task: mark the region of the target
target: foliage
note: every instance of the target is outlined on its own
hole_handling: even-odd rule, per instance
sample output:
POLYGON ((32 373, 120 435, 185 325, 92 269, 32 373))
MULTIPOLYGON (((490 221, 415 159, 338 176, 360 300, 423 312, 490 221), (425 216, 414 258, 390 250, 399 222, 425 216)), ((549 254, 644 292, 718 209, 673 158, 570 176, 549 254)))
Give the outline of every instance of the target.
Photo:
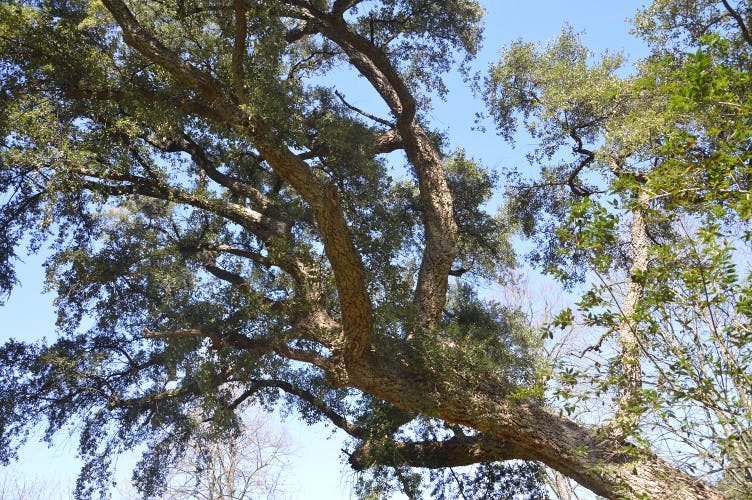
POLYGON ((46 438, 75 427, 84 464, 75 493, 80 498, 107 497, 114 455, 146 443, 148 449, 134 474, 143 494, 157 493, 166 484, 168 464, 212 422, 210 437, 234 435, 241 423, 235 411, 250 401, 296 413, 306 422, 325 420, 351 435, 350 465, 371 472, 361 482, 363 496, 429 490, 438 498, 473 494, 544 496, 542 462, 606 497, 719 498, 720 492, 686 472, 724 471, 723 488, 743 488, 749 457, 749 271, 744 254, 749 243, 749 37, 745 2, 736 11, 727 2, 659 0, 638 15, 635 26, 655 52, 626 78, 621 54, 592 55, 569 27, 547 48, 519 41, 505 50, 481 90, 503 137, 510 140, 520 123, 539 145, 528 158, 542 167, 536 180, 509 172, 505 209, 496 216, 488 211, 500 177, 460 151, 448 155, 426 116, 432 97, 443 95, 446 72, 465 69, 480 45, 482 11, 477 1, 241 0, 221 5, 200 0, 46 1, 0 4, 0 293, 17 284, 13 268, 21 244, 47 252, 47 286, 57 294, 59 337, 51 343, 7 342, 0 351, 0 460, 7 463, 35 425, 44 424, 46 438), (555 327, 584 326, 586 346, 578 355, 547 361, 529 317, 516 308, 486 299, 480 291, 491 280, 505 281, 516 263, 509 238, 515 228, 534 239, 532 260, 582 296, 553 320, 555 327), (356 74, 382 98, 375 111, 358 108, 347 99, 356 74), (615 398, 606 422, 593 427, 562 416, 563 411, 587 420, 584 403, 615 398), (688 465, 666 459, 656 434, 680 443, 688 465), (553 362, 565 368, 557 380, 544 377, 553 362))
MULTIPOLYGON (((114 455, 144 442, 150 446, 134 475, 143 494, 157 493, 169 478, 169 466, 203 433, 195 418, 211 421, 217 433, 232 432, 240 424, 233 412, 246 399, 298 412, 305 421, 353 419, 391 436, 402 423, 379 428, 369 417, 379 400, 333 384, 320 367, 300 362, 324 357, 337 348, 344 295, 331 256, 342 251, 323 231, 328 216, 316 200, 337 198, 346 240, 358 257, 372 308, 374 344, 388 345, 404 338, 415 325, 412 292, 421 258, 427 200, 412 165, 389 164, 383 156, 412 139, 393 122, 358 110, 346 100, 347 86, 325 87, 321 82, 354 60, 352 44, 386 69, 400 92, 421 103, 444 91, 443 73, 474 55, 480 42, 480 6, 470 1, 301 2, 255 1, 224 7, 204 2, 128 2, 127 10, 158 41, 152 44, 205 76, 183 79, 133 46, 114 4, 77 1, 7 2, 0 5, 0 184, 2 191, 0 258, 0 291, 7 294, 16 282, 13 266, 20 245, 29 240, 29 251, 47 251, 47 286, 57 294, 59 337, 50 344, 9 341, 0 351, 0 379, 7 389, 0 398, 0 458, 7 463, 34 425, 46 424, 45 439, 70 426, 80 429, 79 453, 85 462, 76 492, 79 497, 106 496, 114 455), (302 184, 279 167, 279 154, 295 160, 308 177, 302 184), (323 20, 328 9, 339 11, 340 23, 327 27, 305 19, 312 12, 323 20), (231 91, 234 113, 217 104, 231 91), (329 190, 326 195, 308 195, 301 186, 329 190)), ((459 231, 458 247, 449 263, 462 280, 495 278, 505 273, 512 259, 505 226, 482 206, 493 194, 496 176, 462 153, 436 156, 446 169, 459 231)), ((445 376, 456 377, 484 371, 503 377, 512 388, 528 382, 533 350, 518 314, 474 299, 472 312, 483 324, 449 320, 435 334, 455 343, 425 367, 450 358, 457 368, 445 376)), ((434 135, 419 130, 417 136, 432 155, 438 153, 434 135)))
POLYGON ((554 322, 561 327, 576 323, 598 332, 576 358, 564 359, 561 384, 555 391, 568 411, 580 407, 579 403, 612 394, 618 403, 612 414, 613 424, 637 439, 660 436, 668 450, 688 461, 693 470, 724 471, 724 484, 747 491, 750 460, 747 430, 752 422, 749 323, 749 178, 750 174, 749 75, 752 44, 747 29, 747 2, 735 8, 724 2, 655 2, 637 15, 635 30, 649 42, 653 52, 632 77, 619 77, 620 58, 607 54, 597 59, 578 43, 578 36, 567 28, 556 42, 541 48, 522 42, 510 46, 488 77, 485 96, 504 137, 510 138, 508 126, 520 119, 540 145, 531 160, 544 164, 539 178, 512 186, 509 207, 525 233, 538 241, 532 258, 560 280, 583 291, 574 316, 568 308, 554 322), (624 380, 636 371, 635 388, 630 391, 624 380), (571 144, 572 159, 563 152, 571 144))

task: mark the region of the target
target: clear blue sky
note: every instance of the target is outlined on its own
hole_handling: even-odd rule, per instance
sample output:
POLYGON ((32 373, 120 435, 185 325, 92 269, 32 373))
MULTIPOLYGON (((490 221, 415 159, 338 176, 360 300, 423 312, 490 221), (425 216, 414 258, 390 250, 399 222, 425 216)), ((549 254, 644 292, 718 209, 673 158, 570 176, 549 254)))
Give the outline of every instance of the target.
MULTIPOLYGON (((597 53, 607 49, 625 52, 633 60, 645 53, 644 46, 628 34, 630 26, 625 22, 644 3, 632 0, 618 0, 607 2, 596 0, 544 0, 527 2, 506 0, 487 0, 482 2, 487 10, 485 43, 475 65, 481 71, 498 57, 501 46, 519 38, 532 41, 545 42, 557 36, 566 21, 578 31, 585 31, 585 43, 597 53)), ((292 416, 283 425, 297 450, 290 476, 292 498, 331 500, 350 498, 349 473, 342 461, 343 435, 321 425, 311 427, 295 422, 292 416)), ((437 128, 446 132, 453 148, 462 147, 473 157, 492 167, 525 165, 524 153, 527 145, 521 142, 514 151, 491 131, 485 134, 471 131, 475 111, 482 111, 482 104, 475 98, 459 77, 449 78, 450 90, 446 102, 437 102, 430 116, 437 128)), ((55 336, 52 294, 42 294, 42 257, 30 256, 18 268, 21 283, 4 307, 0 307, 0 342, 13 338, 30 341, 45 337, 52 340, 55 336)), ((32 443, 26 446, 13 470, 32 479, 42 476, 47 480, 63 485, 71 483, 77 472, 78 462, 74 459, 76 443, 74 439, 62 435, 51 451, 45 445, 32 443)), ((364 91, 363 95, 355 94, 355 104, 367 108, 372 95, 364 91)), ((119 477, 127 480, 132 459, 123 458, 119 477)))

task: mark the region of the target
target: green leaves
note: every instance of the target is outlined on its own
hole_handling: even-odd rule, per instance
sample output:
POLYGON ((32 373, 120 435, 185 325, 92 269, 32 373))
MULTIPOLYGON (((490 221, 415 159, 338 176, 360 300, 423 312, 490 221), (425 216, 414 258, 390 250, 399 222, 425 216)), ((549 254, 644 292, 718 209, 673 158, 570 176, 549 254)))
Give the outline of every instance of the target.
POLYGON ((508 211, 525 235, 533 238, 532 260, 568 286, 583 282, 575 308, 562 310, 544 331, 556 341, 581 328, 595 340, 563 361, 557 391, 566 412, 575 412, 583 402, 615 393, 620 409, 615 421, 627 422, 635 414, 644 422, 638 433, 652 425, 670 433, 710 469, 722 467, 725 459, 749 465, 749 460, 722 443, 752 425, 750 397, 748 285, 749 281, 750 155, 750 49, 744 23, 749 8, 744 1, 735 6, 725 2, 657 0, 637 15, 636 30, 649 42, 654 53, 639 65, 634 76, 618 77, 622 58, 608 54, 596 60, 569 28, 554 42, 543 48, 520 41, 503 50, 501 61, 489 70, 483 94, 501 135, 510 140, 519 122, 538 143, 529 160, 540 167, 540 175, 529 180, 522 177, 511 185, 508 211), (641 386, 625 400, 625 383, 638 372, 641 386), (561 334, 552 327, 567 328, 561 334))

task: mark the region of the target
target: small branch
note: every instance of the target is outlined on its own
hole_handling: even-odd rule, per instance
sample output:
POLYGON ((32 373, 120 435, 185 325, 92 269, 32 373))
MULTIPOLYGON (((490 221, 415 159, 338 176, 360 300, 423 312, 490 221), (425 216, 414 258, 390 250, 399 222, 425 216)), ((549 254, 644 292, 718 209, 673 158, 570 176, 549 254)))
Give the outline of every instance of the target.
POLYGON ((512 443, 496 441, 483 435, 467 437, 457 437, 444 441, 424 441, 420 442, 398 441, 389 444, 391 451, 385 454, 381 444, 376 449, 367 441, 357 448, 350 456, 348 461, 354 470, 365 470, 376 465, 395 467, 405 466, 435 469, 439 468, 464 466, 484 462, 489 462, 516 459, 532 459, 530 452, 512 443))
POLYGON ((253 385, 232 403, 231 409, 237 407, 245 399, 262 388, 278 388, 289 394, 296 396, 314 407, 336 426, 354 437, 362 439, 366 434, 366 430, 351 423, 344 417, 340 415, 323 401, 308 391, 298 388, 286 381, 261 379, 253 381, 253 385))
POLYGON ((392 128, 396 127, 395 123, 389 121, 371 114, 347 102, 342 93, 335 89, 335 94, 342 102, 347 108, 353 111, 378 123, 392 128))
POLYGON ((461 496, 463 500, 468 500, 464 492, 464 487, 462 483, 454 470, 454 468, 450 467, 449 469, 450 473, 455 481, 457 485, 460 495, 461 496))

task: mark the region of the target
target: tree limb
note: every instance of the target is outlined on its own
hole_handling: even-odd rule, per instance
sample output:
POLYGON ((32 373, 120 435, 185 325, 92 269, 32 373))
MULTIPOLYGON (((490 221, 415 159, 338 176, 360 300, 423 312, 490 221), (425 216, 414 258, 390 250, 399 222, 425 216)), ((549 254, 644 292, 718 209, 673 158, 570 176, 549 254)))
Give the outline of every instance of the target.
POLYGON ((752 38, 746 24, 741 16, 737 10, 733 9, 727 0, 722 0, 724 7, 729 14, 733 17, 739 28, 745 41, 752 47, 752 38))
POLYGON ((343 335, 341 349, 344 361, 353 361, 362 356, 370 347, 373 324, 370 298, 366 288, 365 275, 360 257, 355 248, 349 227, 344 217, 336 187, 319 179, 308 165, 285 146, 277 142, 275 136, 261 121, 258 116, 249 116, 239 108, 217 79, 204 73, 180 58, 142 28, 136 19, 121 0, 103 0, 106 6, 122 29, 125 41, 130 45, 166 70, 180 81, 200 94, 211 107, 215 108, 226 124, 247 130, 251 135, 261 156, 311 205, 322 236, 325 251, 333 269, 342 313, 343 335))
POLYGON ((234 0, 235 32, 232 54, 232 63, 231 61, 234 88, 239 100, 243 104, 247 104, 247 98, 244 81, 244 75, 243 58, 245 57, 247 32, 246 5, 245 0, 234 0))
POLYGON ((406 153, 416 172, 423 209, 423 221, 425 237, 425 244, 413 300, 423 331, 429 330, 438 324, 445 304, 449 272, 456 253, 458 230, 454 215, 452 195, 448 186, 440 157, 424 129, 415 121, 416 101, 406 84, 383 52, 367 39, 354 32, 341 16, 321 16, 314 21, 321 25, 320 32, 342 48, 350 56, 350 61, 378 92, 397 119, 397 126, 406 153))
POLYGON ((360 471, 379 465, 393 467, 416 467, 434 469, 438 468, 463 466, 486 462, 491 462, 518 459, 531 459, 530 454, 520 447, 508 442, 496 442, 483 435, 456 437, 443 441, 424 441, 418 442, 402 441, 378 444, 364 443, 357 447, 348 460, 353 469, 360 471))
POLYGON ((232 124, 241 124, 247 121, 234 103, 234 99, 217 79, 207 74, 181 58, 168 49, 164 44, 149 33, 142 27, 122 0, 103 0, 103 4, 111 13, 122 30, 124 40, 128 44, 165 69, 183 84, 198 93, 222 117, 225 122, 232 124))
POLYGON ((395 124, 386 120, 371 114, 351 104, 347 101, 342 93, 335 89, 335 94, 347 108, 380 124, 393 128, 395 127, 395 124))
POLYGON ((299 388, 288 382, 282 380, 266 379, 258 379, 251 382, 251 386, 232 402, 229 408, 234 409, 245 400, 263 388, 277 388, 289 394, 294 395, 312 406, 336 426, 354 437, 361 438, 365 435, 366 430, 353 424, 330 407, 325 402, 318 398, 308 391, 299 388))

